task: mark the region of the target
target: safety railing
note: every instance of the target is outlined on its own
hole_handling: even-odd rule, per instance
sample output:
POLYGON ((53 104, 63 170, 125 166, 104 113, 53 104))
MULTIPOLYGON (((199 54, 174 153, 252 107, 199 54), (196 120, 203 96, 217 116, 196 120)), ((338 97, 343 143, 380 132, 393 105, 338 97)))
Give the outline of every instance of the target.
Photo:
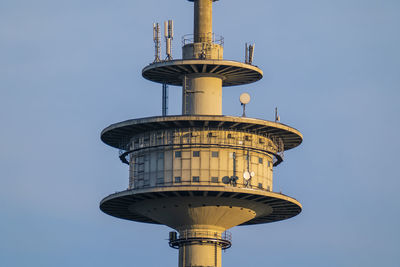
POLYGON ((158 184, 154 185, 149 182, 145 184, 144 179, 136 179, 136 178, 131 181, 130 186, 127 190, 147 189, 158 188, 163 188, 174 187, 176 188, 188 186, 205 187, 214 187, 218 190, 217 188, 229 187, 233 187, 247 189, 258 190, 266 192, 270 192, 285 195, 280 192, 274 192, 270 186, 266 186, 266 187, 249 183, 237 182, 233 183, 225 184, 221 182, 216 183, 209 181, 204 181, 200 180, 200 182, 188 181, 175 182, 169 181, 161 183, 156 183, 158 184))
POLYGON ((161 145, 179 145, 192 144, 228 145, 252 148, 268 151, 272 153, 283 152, 284 150, 284 145, 280 138, 275 137, 265 136, 265 139, 258 135, 241 131, 236 131, 230 128, 228 131, 220 130, 206 129, 199 131, 196 129, 184 129, 172 131, 158 132, 147 133, 137 137, 132 141, 130 150, 135 150, 148 147, 153 147, 161 145), (232 135, 236 132, 235 136, 232 135))
POLYGON ((188 34, 183 36, 182 39, 182 46, 193 43, 212 43, 223 46, 224 44, 224 37, 223 37, 214 33, 210 32, 210 33, 199 34, 197 38, 192 34, 188 34))
POLYGON ((226 249, 231 247, 232 238, 232 234, 230 232, 226 231, 221 234, 217 232, 204 230, 184 230, 179 232, 179 238, 176 232, 171 232, 170 234, 169 243, 170 247, 177 248, 187 245, 194 244, 200 244, 207 243, 217 245, 221 247, 222 249, 226 249))

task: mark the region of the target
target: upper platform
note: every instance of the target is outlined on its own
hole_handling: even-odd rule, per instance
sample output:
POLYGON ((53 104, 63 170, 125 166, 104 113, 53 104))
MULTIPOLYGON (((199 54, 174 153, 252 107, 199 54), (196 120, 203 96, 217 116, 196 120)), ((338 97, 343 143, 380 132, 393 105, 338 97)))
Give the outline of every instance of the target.
POLYGON ((148 131, 154 131, 166 129, 193 128, 226 129, 240 131, 245 131, 257 134, 267 135, 270 137, 277 137, 281 139, 284 145, 284 150, 289 150, 301 144, 303 137, 301 133, 297 130, 284 124, 258 119, 244 117, 222 116, 200 115, 192 116, 168 116, 152 117, 129 120, 113 124, 103 130, 101 134, 101 138, 103 142, 113 147, 121 149, 125 149, 129 141, 134 135, 148 131))
POLYGON ((175 60, 153 63, 144 68, 142 72, 143 77, 151 81, 161 83, 165 83, 169 85, 182 86, 183 80, 185 75, 196 74, 201 74, 214 75, 222 78, 223 81, 222 86, 228 86, 243 85, 252 83, 262 79, 263 75, 262 70, 255 66, 236 61, 220 60, 213 60, 191 59, 187 60, 181 59, 183 60, 175 60))

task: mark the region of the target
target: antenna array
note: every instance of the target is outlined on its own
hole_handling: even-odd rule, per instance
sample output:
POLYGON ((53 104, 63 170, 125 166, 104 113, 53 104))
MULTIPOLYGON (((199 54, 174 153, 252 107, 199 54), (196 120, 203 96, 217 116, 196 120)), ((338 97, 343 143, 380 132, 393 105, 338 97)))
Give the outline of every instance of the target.
POLYGON ((161 60, 161 45, 160 28, 159 23, 153 23, 153 39, 155 46, 155 57, 154 62, 160 62, 161 60))
POLYGON ((173 21, 171 20, 169 20, 164 22, 164 33, 166 44, 166 56, 167 54, 166 60, 172 60, 172 49, 173 31, 173 21))

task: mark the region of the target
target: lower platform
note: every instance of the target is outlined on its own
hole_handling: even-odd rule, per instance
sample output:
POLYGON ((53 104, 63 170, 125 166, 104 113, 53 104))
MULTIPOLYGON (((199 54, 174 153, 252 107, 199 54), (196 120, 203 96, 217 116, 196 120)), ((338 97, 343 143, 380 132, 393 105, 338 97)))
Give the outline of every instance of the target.
POLYGON ((301 204, 296 200, 282 194, 262 190, 232 187, 218 186, 172 186, 170 187, 159 187, 128 190, 113 194, 103 199, 100 204, 100 209, 107 214, 119 218, 133 221, 158 224, 165 224, 177 230, 182 229, 187 225, 192 225, 195 220, 197 225, 217 225, 225 230, 237 225, 247 225, 267 223, 288 219, 297 215, 301 212, 302 208, 301 204))

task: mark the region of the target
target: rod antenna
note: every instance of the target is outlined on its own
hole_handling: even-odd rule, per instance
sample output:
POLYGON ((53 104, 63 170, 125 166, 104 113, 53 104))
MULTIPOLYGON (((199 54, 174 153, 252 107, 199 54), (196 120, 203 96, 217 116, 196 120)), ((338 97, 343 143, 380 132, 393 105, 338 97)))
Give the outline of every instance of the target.
POLYGON ((249 50, 247 42, 245 45, 245 63, 248 64, 249 64, 249 56, 248 58, 249 50))
POLYGON ((275 111, 275 122, 280 122, 280 116, 278 114, 278 109, 276 106, 275 111))
POLYGON ((249 64, 252 64, 253 63, 254 55, 254 50, 255 44, 251 44, 253 45, 249 45, 249 49, 248 54, 249 52, 248 61, 249 59, 249 64))
POLYGON ((253 63, 254 55, 254 50, 255 44, 250 44, 246 43, 245 46, 245 63, 247 64, 251 64, 253 63))

